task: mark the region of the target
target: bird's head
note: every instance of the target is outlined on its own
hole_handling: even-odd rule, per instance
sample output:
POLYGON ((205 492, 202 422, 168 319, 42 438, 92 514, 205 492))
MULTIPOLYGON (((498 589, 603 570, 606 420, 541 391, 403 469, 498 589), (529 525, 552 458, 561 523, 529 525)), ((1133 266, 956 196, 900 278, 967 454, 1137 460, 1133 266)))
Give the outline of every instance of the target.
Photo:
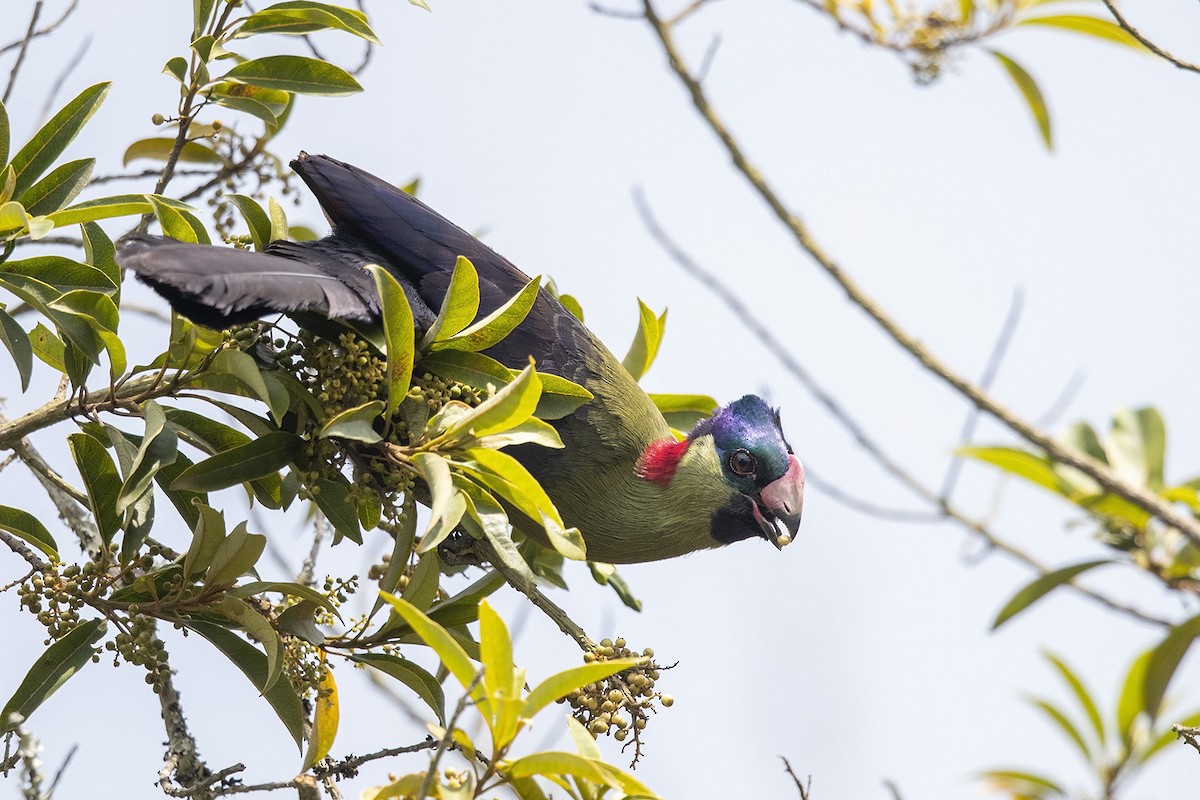
POLYGON ((794 539, 800 525, 805 481, 804 469, 783 434, 779 413, 756 395, 748 395, 721 408, 712 416, 696 424, 684 441, 658 440, 647 447, 638 464, 639 476, 670 490, 677 481, 718 480, 722 482, 722 493, 727 499, 711 512, 711 535, 721 544, 758 536, 781 548, 794 539))

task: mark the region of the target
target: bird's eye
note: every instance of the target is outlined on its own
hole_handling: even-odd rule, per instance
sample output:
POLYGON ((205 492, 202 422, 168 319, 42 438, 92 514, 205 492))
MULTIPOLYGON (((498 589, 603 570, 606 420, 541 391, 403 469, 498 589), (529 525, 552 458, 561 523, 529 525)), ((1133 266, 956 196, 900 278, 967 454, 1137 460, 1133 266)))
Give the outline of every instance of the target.
POLYGON ((751 476, 755 473, 757 464, 754 456, 744 449, 738 449, 730 455, 728 461, 729 467, 734 474, 741 476, 751 476))

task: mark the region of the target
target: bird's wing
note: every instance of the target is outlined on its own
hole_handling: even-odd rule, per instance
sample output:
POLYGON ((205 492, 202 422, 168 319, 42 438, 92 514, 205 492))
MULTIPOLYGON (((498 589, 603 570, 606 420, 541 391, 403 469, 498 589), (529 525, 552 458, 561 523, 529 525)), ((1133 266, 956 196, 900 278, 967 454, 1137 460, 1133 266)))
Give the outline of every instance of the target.
POLYGON ((308 312, 332 319, 367 321, 379 319, 380 308, 371 276, 325 248, 275 243, 268 254, 184 243, 162 236, 136 235, 121 241, 120 263, 135 272, 139 278, 168 299, 176 310, 198 323, 217 328, 243 323, 270 313, 308 312))

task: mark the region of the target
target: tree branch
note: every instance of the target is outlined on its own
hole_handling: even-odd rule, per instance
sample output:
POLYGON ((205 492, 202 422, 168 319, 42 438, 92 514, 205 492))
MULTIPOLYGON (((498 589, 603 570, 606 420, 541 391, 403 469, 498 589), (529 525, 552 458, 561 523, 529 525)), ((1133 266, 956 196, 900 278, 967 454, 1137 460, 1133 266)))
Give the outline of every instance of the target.
POLYGON ((18 54, 10 73, 9 79, 3 95, 0 99, 0 103, 7 104, 9 100, 18 75, 26 56, 29 45, 36 34, 36 26, 43 7, 43 0, 37 0, 34 7, 25 36, 20 40, 18 54))
POLYGON ((803 221, 787 207, 762 174, 752 163, 711 105, 702 87, 684 63, 669 28, 658 15, 652 0, 643 0, 645 18, 658 38, 670 67, 687 91, 696 110, 727 151, 737 169, 790 233, 795 241, 844 292, 849 300, 863 311, 898 345, 907 352, 924 368, 1022 438, 1044 451, 1053 460, 1075 467, 1097 481, 1103 489, 1121 497, 1180 531, 1193 544, 1200 546, 1200 521, 1184 515, 1160 496, 1122 480, 1110 469, 1085 454, 1054 440, 1051 436, 1017 416, 982 389, 954 371, 929 351, 920 341, 905 330, 872 299, 858 285, 816 241, 803 221))
POLYGON ((1131 25, 1117 7, 1114 0, 1102 0, 1118 24, 1128 33, 1151 52, 1179 68, 1194 72, 1200 72, 1200 66, 1179 59, 1144 36, 1138 29, 1131 25))

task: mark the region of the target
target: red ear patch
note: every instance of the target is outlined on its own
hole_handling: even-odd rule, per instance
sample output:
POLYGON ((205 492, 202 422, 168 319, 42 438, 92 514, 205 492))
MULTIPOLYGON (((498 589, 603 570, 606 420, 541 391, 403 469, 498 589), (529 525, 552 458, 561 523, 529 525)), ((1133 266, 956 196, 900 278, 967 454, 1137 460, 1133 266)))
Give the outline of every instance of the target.
POLYGON ((690 445, 690 440, 677 441, 671 438, 652 441, 640 457, 635 469, 636 474, 643 479, 667 487, 674 475, 677 467, 690 445))

